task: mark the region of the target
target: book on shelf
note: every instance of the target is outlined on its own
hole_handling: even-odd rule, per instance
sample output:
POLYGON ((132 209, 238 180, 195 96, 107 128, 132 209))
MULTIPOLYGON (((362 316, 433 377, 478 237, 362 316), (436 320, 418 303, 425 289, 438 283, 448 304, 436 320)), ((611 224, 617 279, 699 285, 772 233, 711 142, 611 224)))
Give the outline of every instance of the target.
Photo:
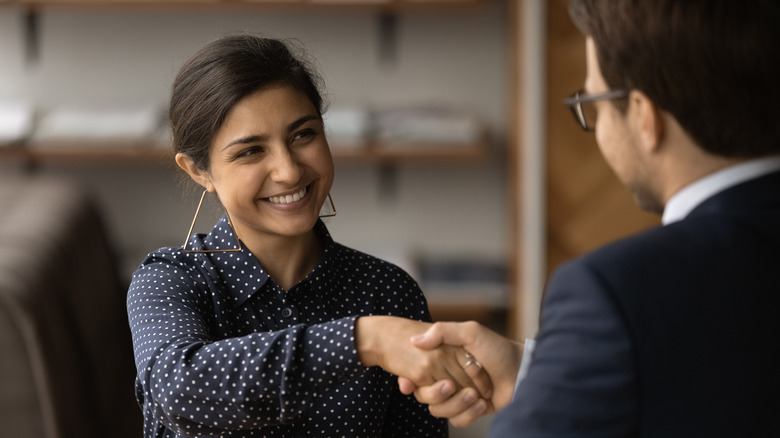
POLYGON ((146 146, 157 143, 164 137, 165 127, 162 110, 152 106, 134 108, 96 108, 62 107, 53 109, 42 114, 32 136, 31 145, 35 148, 60 148, 75 147, 82 148, 92 146, 103 148, 122 148, 128 145, 142 145, 146 146))
POLYGON ((6 146, 15 145, 25 141, 30 137, 33 129, 34 109, 31 104, 22 102, 0 101, 0 146, 6 146))
POLYGON ((420 283, 426 296, 430 302, 438 302, 453 305, 472 305, 500 309, 508 307, 508 297, 509 291, 507 266, 504 262, 475 257, 462 256, 449 258, 437 257, 426 257, 418 261, 417 268, 420 283))

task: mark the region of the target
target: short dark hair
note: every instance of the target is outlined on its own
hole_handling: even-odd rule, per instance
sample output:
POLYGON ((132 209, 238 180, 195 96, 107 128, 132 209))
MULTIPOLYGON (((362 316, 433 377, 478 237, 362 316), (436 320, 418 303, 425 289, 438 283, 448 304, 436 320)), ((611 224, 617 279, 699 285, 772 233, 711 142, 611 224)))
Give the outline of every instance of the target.
POLYGON ((253 92, 273 86, 284 85, 289 86, 304 94, 322 117, 325 104, 320 91, 322 80, 298 43, 290 40, 279 40, 246 33, 225 36, 204 46, 188 59, 181 68, 173 83, 169 108, 169 115, 173 139, 174 152, 187 154, 199 169, 209 170, 209 148, 228 113, 239 101, 253 92))
POLYGON ((611 89, 641 90, 661 109, 670 113, 702 149, 716 155, 733 158, 751 158, 780 153, 780 16, 780 0, 752 0, 748 2, 729 0, 571 0, 569 14, 576 26, 594 41, 601 73, 611 89))

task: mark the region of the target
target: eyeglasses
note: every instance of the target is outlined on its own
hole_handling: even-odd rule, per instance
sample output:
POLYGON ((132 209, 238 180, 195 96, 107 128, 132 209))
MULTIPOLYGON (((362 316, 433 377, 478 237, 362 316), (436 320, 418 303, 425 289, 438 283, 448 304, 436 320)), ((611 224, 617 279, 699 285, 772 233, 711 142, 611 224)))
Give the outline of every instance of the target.
POLYGON ((595 130, 596 110, 593 102, 605 100, 609 100, 623 98, 627 96, 628 92, 624 90, 613 90, 602 93, 589 95, 585 94, 584 90, 580 90, 564 100, 564 104, 568 105, 575 119, 582 129, 588 132, 592 132, 595 130))

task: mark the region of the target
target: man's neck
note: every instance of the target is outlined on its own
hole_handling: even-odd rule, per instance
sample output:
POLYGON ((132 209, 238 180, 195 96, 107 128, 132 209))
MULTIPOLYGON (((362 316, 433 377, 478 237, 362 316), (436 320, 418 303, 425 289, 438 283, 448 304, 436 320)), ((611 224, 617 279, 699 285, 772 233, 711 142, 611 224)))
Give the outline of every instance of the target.
POLYGON ((667 160, 668 164, 663 187, 663 199, 665 205, 676 194, 686 187, 708 176, 746 161, 746 159, 740 158, 730 158, 715 156, 708 153, 695 146, 692 148, 687 148, 680 151, 667 160))

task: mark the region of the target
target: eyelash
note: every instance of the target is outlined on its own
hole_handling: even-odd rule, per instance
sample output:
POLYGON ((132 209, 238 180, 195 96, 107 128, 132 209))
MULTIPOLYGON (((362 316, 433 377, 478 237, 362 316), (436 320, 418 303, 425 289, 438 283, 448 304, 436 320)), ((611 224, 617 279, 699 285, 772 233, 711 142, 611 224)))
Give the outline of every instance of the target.
POLYGON ((310 137, 316 134, 316 130, 309 128, 307 128, 300 131, 296 132, 292 139, 294 141, 297 139, 301 139, 310 137))
MULTIPOLYGON (((248 157, 265 151, 264 147, 256 146, 252 146, 242 150, 234 156, 234 159, 238 159, 248 157)), ((294 134, 291 140, 293 142, 297 140, 306 139, 315 136, 318 132, 314 129, 310 128, 306 128, 299 131, 294 134)))
POLYGON ((261 147, 257 146, 253 146, 245 149, 244 149, 237 154, 235 155, 234 159, 237 159, 247 157, 263 151, 264 149, 261 147))

